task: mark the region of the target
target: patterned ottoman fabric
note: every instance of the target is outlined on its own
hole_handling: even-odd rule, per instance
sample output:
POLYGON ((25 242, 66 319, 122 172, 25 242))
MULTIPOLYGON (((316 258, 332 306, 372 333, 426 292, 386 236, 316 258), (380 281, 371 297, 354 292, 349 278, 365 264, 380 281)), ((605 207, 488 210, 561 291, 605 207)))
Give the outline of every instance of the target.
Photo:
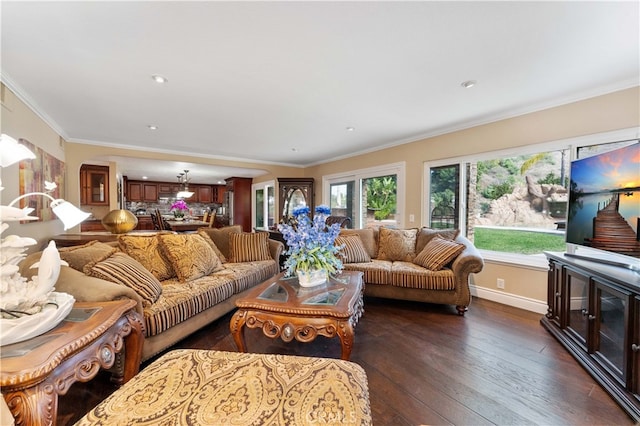
POLYGON ((371 415, 366 374, 359 365, 343 360, 300 356, 242 353, 199 350, 174 350, 159 358, 81 419, 76 425, 309 425, 314 424, 371 425, 371 415))

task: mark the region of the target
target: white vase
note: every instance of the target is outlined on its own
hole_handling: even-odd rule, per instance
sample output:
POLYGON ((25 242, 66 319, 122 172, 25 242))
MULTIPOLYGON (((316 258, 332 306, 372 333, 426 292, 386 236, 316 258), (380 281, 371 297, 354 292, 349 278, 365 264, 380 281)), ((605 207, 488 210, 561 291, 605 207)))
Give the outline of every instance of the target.
POLYGON ((305 271, 297 270, 298 281, 301 287, 311 287, 325 283, 326 283, 328 275, 326 269, 315 269, 313 270, 305 271))

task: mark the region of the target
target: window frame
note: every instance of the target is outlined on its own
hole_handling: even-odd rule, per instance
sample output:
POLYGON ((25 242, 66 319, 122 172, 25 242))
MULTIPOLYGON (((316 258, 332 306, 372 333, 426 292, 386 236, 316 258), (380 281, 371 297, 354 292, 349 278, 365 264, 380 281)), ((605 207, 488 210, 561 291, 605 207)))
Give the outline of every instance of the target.
MULTIPOLYGON (((620 130, 532 144, 490 151, 423 162, 423 182, 422 223, 428 225, 431 199, 429 191, 430 187, 430 168, 446 166, 458 164, 460 172, 459 186, 460 196, 459 221, 461 234, 466 236, 467 226, 467 191, 466 186, 467 174, 466 163, 475 162, 522 155, 529 155, 549 151, 556 151, 568 149, 570 153, 570 161, 576 160, 578 147, 582 147, 621 141, 628 139, 637 139, 640 135, 640 127, 635 127, 620 130)), ((516 265, 544 270, 548 270, 548 263, 543 253, 534 255, 526 255, 515 253, 501 252, 479 249, 484 259, 493 263, 502 264, 512 266, 516 265)))
MULTIPOLYGON (((268 181, 252 184, 251 192, 252 216, 251 223, 252 221, 252 229, 261 229, 268 230, 269 213, 268 188, 273 188, 274 194, 274 204, 276 200, 275 195, 275 180, 268 181), (262 207, 263 211, 263 217, 266 222, 263 226, 259 226, 256 222, 256 214, 258 207, 256 201, 256 195, 258 190, 263 190, 264 198, 264 202, 262 207)), ((274 226, 277 220, 276 215, 274 217, 274 226)), ((274 206, 274 215, 277 213, 274 206)))
MULTIPOLYGON (((364 179, 390 175, 396 175, 397 190, 396 197, 396 203, 397 227, 401 229, 404 228, 404 220, 406 184, 406 162, 401 162, 391 163, 373 167, 354 170, 322 176, 322 204, 330 205, 330 185, 333 183, 339 184, 348 181, 355 181, 354 190, 354 199, 361 200, 361 180, 364 179)), ((356 218, 352 218, 352 227, 355 229, 361 229, 361 214, 358 214, 356 218)), ((358 202, 357 210, 361 213, 362 206, 358 202)))

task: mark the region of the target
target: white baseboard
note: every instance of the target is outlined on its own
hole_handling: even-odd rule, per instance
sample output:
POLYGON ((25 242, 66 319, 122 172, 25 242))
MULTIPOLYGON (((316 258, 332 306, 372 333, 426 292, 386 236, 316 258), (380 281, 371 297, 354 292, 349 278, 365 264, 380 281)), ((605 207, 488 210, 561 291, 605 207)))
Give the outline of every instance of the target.
POLYGON ((503 292, 476 286, 474 285, 470 285, 470 291, 472 296, 493 301, 499 303, 537 313, 542 314, 546 314, 549 306, 544 302, 538 300, 503 292))

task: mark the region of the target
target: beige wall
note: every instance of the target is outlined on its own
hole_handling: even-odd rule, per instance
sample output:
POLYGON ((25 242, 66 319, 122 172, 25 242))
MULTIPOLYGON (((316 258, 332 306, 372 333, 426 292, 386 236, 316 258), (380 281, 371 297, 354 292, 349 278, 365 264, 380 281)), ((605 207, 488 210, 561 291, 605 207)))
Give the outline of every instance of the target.
MULTIPOLYGON (((25 138, 65 161, 67 166, 67 200, 79 205, 79 171, 81 164, 109 155, 181 161, 259 169, 267 171, 264 175, 254 179, 254 183, 275 180, 279 177, 311 176, 316 179, 316 205, 322 201, 322 176, 357 169, 363 169, 402 161, 406 163, 406 195, 422 194, 423 164, 428 161, 533 144, 640 126, 640 87, 625 90, 550 109, 373 152, 305 168, 300 168, 208 159, 185 155, 179 156, 136 150, 128 150, 73 143, 60 144, 60 137, 7 89, 2 108, 2 132, 17 138, 25 138)), ((517 305, 534 310, 543 309, 546 298, 546 271, 542 268, 525 268, 488 261, 483 272, 472 277, 476 293, 482 296, 517 305), (504 278, 505 290, 495 290, 496 278, 504 278)), ((56 220, 51 222, 19 225, 19 235, 34 237, 41 242, 62 231, 62 224, 56 220)), ((407 196, 403 220, 410 226, 421 226, 422 196, 407 196), (409 214, 415 214, 416 222, 408 223, 409 214)), ((13 166, 2 171, 3 186, 7 187, 0 195, 8 201, 18 196, 17 167, 13 166)), ((110 188, 111 208, 116 208, 115 188, 110 188)))

